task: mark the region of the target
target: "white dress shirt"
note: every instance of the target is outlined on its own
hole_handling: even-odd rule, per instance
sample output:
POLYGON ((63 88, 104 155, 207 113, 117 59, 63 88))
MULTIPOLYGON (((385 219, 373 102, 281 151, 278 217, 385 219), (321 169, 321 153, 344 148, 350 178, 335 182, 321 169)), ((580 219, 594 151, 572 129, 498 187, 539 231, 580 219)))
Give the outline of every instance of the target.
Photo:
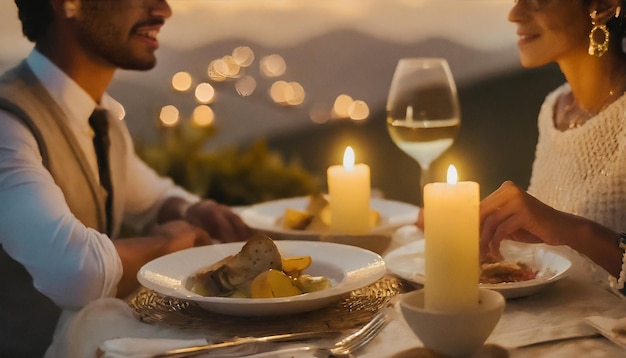
MULTIPOLYGON (((0 243, 5 251, 14 259, 24 265, 33 278, 35 287, 63 308, 80 307, 97 298, 114 296, 122 273, 121 261, 109 237, 83 225, 70 211, 63 194, 48 171, 42 164, 42 158, 33 134, 20 122, 4 111, 0 111, 0 220, 0 243)), ((99 105, 77 84, 44 56, 34 49, 25 61, 65 113, 69 125, 87 156, 97 179, 97 162, 92 140, 93 132, 88 123, 88 118, 97 105, 110 111, 122 120, 124 115, 123 107, 106 94, 99 105)), ((124 204, 124 221, 140 228, 153 222, 162 201, 171 196, 177 196, 196 202, 197 197, 176 186, 170 179, 160 177, 130 150, 126 159, 126 200, 124 204)), ((130 135, 127 130, 125 135, 129 148, 134 148, 130 135)))

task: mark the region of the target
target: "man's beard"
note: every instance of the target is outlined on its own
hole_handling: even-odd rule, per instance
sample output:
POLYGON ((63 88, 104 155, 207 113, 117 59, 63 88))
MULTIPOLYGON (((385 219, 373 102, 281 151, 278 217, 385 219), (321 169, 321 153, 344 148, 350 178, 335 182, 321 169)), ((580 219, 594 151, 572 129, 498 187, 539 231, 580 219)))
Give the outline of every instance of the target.
POLYGON ((79 40, 81 44, 89 53, 118 68, 126 70, 139 70, 143 71, 151 69, 156 65, 156 57, 153 52, 142 54, 138 54, 132 46, 127 42, 123 42, 119 39, 128 39, 129 35, 115 32, 115 29, 108 28, 103 24, 99 25, 98 20, 81 24, 79 31, 79 40))

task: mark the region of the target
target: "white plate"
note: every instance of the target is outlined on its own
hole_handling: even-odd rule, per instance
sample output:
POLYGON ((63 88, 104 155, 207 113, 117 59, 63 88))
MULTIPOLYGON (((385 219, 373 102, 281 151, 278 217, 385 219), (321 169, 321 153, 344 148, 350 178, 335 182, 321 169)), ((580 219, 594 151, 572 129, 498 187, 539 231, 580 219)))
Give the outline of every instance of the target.
MULTIPOLYGON (((555 282, 565 277, 571 266, 571 261, 556 250, 546 245, 532 244, 526 244, 509 241, 503 241, 501 251, 506 261, 527 263, 533 269, 538 271, 535 279, 525 281, 493 284, 480 284, 480 287, 494 290, 499 292, 506 298, 524 297, 535 293, 555 282)), ((400 247, 388 253, 384 258, 389 271, 407 280, 420 284, 424 284, 424 240, 420 235, 416 240, 406 245, 400 247)))
POLYGON ((238 253, 245 242, 219 244, 193 248, 173 253, 153 260, 142 267, 138 273, 138 280, 143 286, 164 295, 195 302, 207 310, 224 314, 240 316, 265 316, 293 314, 318 309, 338 300, 343 295, 353 290, 369 285, 382 277, 386 272, 385 263, 378 254, 357 247, 332 243, 307 241, 275 241, 283 256, 308 255, 312 257, 312 265, 303 272, 316 276, 324 275, 332 281, 332 287, 321 291, 283 298, 245 298, 205 297, 187 289, 184 284, 191 275, 227 256, 238 253))
POLYGON ((240 215, 243 221, 250 227, 267 234, 275 240, 296 240, 323 241, 347 244, 365 248, 380 254, 390 245, 391 235, 396 228, 416 222, 419 208, 412 204, 375 198, 370 200, 370 207, 380 213, 381 219, 379 224, 366 235, 340 235, 319 231, 286 229, 280 226, 279 221, 284 215, 286 209, 305 210, 309 201, 309 197, 298 197, 271 201, 254 205, 241 211, 240 215))

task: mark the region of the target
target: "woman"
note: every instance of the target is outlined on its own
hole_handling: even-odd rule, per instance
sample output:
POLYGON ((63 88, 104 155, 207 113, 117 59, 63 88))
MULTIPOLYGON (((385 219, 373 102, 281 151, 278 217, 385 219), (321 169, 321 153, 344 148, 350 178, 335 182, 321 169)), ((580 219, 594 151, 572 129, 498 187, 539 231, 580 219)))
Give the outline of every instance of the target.
POLYGON ((626 274, 622 268, 623 249, 619 245, 620 233, 626 232, 626 95, 626 57, 622 48, 622 39, 625 26, 621 0, 516 0, 507 18, 517 26, 518 46, 523 67, 537 67, 553 62, 558 64, 567 82, 547 96, 538 118, 539 137, 530 185, 527 192, 508 181, 481 202, 481 257, 490 260, 498 259, 500 242, 506 239, 524 242, 567 245, 590 258, 609 272, 623 281, 626 274))

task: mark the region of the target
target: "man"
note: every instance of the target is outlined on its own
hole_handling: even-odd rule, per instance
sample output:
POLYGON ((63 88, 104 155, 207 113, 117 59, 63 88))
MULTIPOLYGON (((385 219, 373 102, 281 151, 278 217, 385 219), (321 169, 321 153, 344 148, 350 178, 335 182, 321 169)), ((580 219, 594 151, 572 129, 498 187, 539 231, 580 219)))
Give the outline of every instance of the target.
POLYGON ((210 237, 223 241, 245 240, 250 230, 227 208, 210 201, 202 201, 173 184, 171 180, 159 177, 137 157, 123 119, 123 109, 105 93, 117 69, 148 70, 155 66, 159 30, 172 12, 166 0, 15 0, 25 36, 35 44, 35 48, 23 62, 0 77, 0 229, 0 269, 3 287, 0 296, 0 357, 42 356, 50 340, 59 309, 80 307, 97 298, 111 296, 125 297, 137 288, 136 273, 143 264, 161 255, 210 242, 210 237), (109 149, 102 149, 94 136, 99 129, 90 127, 90 117, 96 108, 106 110, 103 117, 109 149), (117 239, 122 223, 143 229, 159 224, 148 236, 117 239))

